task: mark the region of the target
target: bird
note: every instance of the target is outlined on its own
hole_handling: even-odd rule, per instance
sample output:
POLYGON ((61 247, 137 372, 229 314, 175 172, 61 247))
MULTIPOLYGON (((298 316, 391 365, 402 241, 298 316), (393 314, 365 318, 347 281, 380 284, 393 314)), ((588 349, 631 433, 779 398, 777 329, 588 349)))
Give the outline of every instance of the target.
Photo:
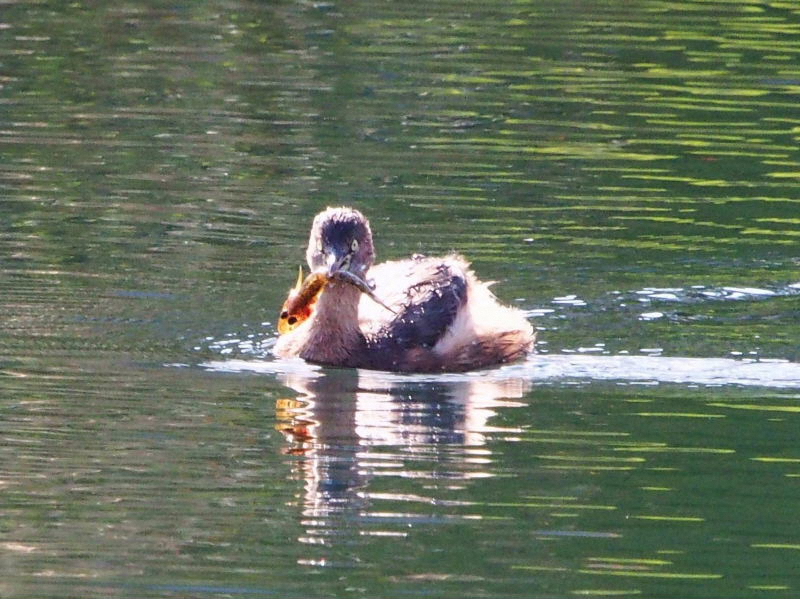
POLYGON ((279 326, 280 335, 273 349, 278 358, 299 357, 309 362, 327 366, 413 373, 461 372, 490 367, 523 359, 534 349, 535 332, 522 311, 499 303, 486 283, 479 281, 465 257, 455 253, 439 257, 415 254, 410 258, 375 264, 375 249, 370 223, 360 211, 349 207, 330 207, 318 214, 312 223, 306 257, 311 273, 303 283, 302 276, 284 305, 279 326))

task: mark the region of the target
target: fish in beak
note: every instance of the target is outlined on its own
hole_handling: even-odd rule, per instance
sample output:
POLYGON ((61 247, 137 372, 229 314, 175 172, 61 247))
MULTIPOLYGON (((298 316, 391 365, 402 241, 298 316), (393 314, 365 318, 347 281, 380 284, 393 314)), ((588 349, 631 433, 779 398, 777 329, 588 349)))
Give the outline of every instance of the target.
POLYGON ((319 273, 312 273, 304 279, 302 267, 300 267, 296 284, 290 291, 281 309, 278 324, 278 332, 282 335, 292 331, 310 317, 319 296, 328 280, 326 275, 319 273))
POLYGON ((316 302, 330 281, 338 281, 354 286, 384 308, 395 314, 396 312, 377 297, 369 283, 358 275, 348 270, 350 254, 346 254, 341 257, 331 261, 327 272, 311 272, 304 280, 302 267, 300 267, 296 284, 291 290, 281 309, 278 324, 278 332, 282 335, 294 330, 310 317, 313 313, 316 302))

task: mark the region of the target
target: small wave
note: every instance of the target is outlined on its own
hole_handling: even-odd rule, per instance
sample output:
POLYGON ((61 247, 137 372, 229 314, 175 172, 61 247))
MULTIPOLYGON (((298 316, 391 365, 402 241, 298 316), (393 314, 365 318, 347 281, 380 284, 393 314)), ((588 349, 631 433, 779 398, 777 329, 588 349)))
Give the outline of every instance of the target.
POLYGON ((648 356, 602 356, 579 354, 559 355, 534 356, 526 362, 510 369, 535 381, 614 381, 630 383, 674 383, 707 386, 755 386, 775 388, 800 389, 800 364, 782 360, 760 360, 717 358, 695 358, 648 356))
MULTIPOLYGON (((490 370, 455 374, 421 375, 372 372, 373 379, 383 381, 388 384, 412 380, 418 382, 449 382, 470 381, 478 379, 497 382, 514 379, 543 384, 609 381, 631 384, 679 384, 699 386, 750 386, 789 389, 800 389, 800 364, 781 360, 739 360, 723 358, 690 358, 647 356, 613 356, 586 354, 532 355, 527 361, 490 370)), ((315 378, 324 375, 324 369, 298 359, 280 360, 231 359, 210 361, 199 364, 202 368, 219 372, 245 372, 261 374, 295 374, 315 378)))
POLYGON ((750 286, 715 286, 697 285, 686 287, 645 287, 641 289, 628 291, 614 291, 594 299, 586 299, 573 294, 554 297, 547 306, 532 308, 526 311, 527 316, 533 318, 561 317, 564 312, 576 308, 589 308, 589 310, 607 310, 615 306, 619 308, 663 306, 665 310, 648 310, 640 315, 646 320, 664 317, 666 309, 677 304, 693 304, 723 301, 759 301, 796 295, 800 295, 800 282, 767 288, 750 286))

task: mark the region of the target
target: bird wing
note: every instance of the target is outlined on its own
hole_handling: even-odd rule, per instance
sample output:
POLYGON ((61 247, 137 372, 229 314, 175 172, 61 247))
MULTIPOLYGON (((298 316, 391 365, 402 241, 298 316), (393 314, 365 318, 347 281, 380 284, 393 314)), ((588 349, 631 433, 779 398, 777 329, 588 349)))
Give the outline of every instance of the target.
POLYGON ((378 351, 397 352, 421 348, 432 348, 452 324, 459 310, 465 303, 467 296, 466 264, 459 257, 433 258, 417 256, 411 259, 384 263, 374 267, 368 273, 368 278, 374 282, 376 295, 394 310, 396 315, 377 305, 368 297, 362 298, 359 309, 362 330, 373 348, 378 351))

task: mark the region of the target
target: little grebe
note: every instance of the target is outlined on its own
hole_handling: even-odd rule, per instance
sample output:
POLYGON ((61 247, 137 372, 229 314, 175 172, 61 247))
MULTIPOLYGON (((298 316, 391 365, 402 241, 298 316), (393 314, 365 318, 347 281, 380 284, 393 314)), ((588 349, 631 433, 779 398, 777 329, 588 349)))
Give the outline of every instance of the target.
POLYGON ((521 310, 500 305, 485 283, 478 281, 463 256, 453 255, 437 258, 416 255, 409 259, 374 265, 375 252, 369 222, 358 210, 343 207, 326 209, 313 220, 306 257, 312 273, 303 281, 301 277, 284 305, 279 326, 280 335, 274 351, 280 357, 298 356, 310 362, 326 365, 406 372, 452 372, 470 370, 522 359, 532 348, 536 335, 521 310))

